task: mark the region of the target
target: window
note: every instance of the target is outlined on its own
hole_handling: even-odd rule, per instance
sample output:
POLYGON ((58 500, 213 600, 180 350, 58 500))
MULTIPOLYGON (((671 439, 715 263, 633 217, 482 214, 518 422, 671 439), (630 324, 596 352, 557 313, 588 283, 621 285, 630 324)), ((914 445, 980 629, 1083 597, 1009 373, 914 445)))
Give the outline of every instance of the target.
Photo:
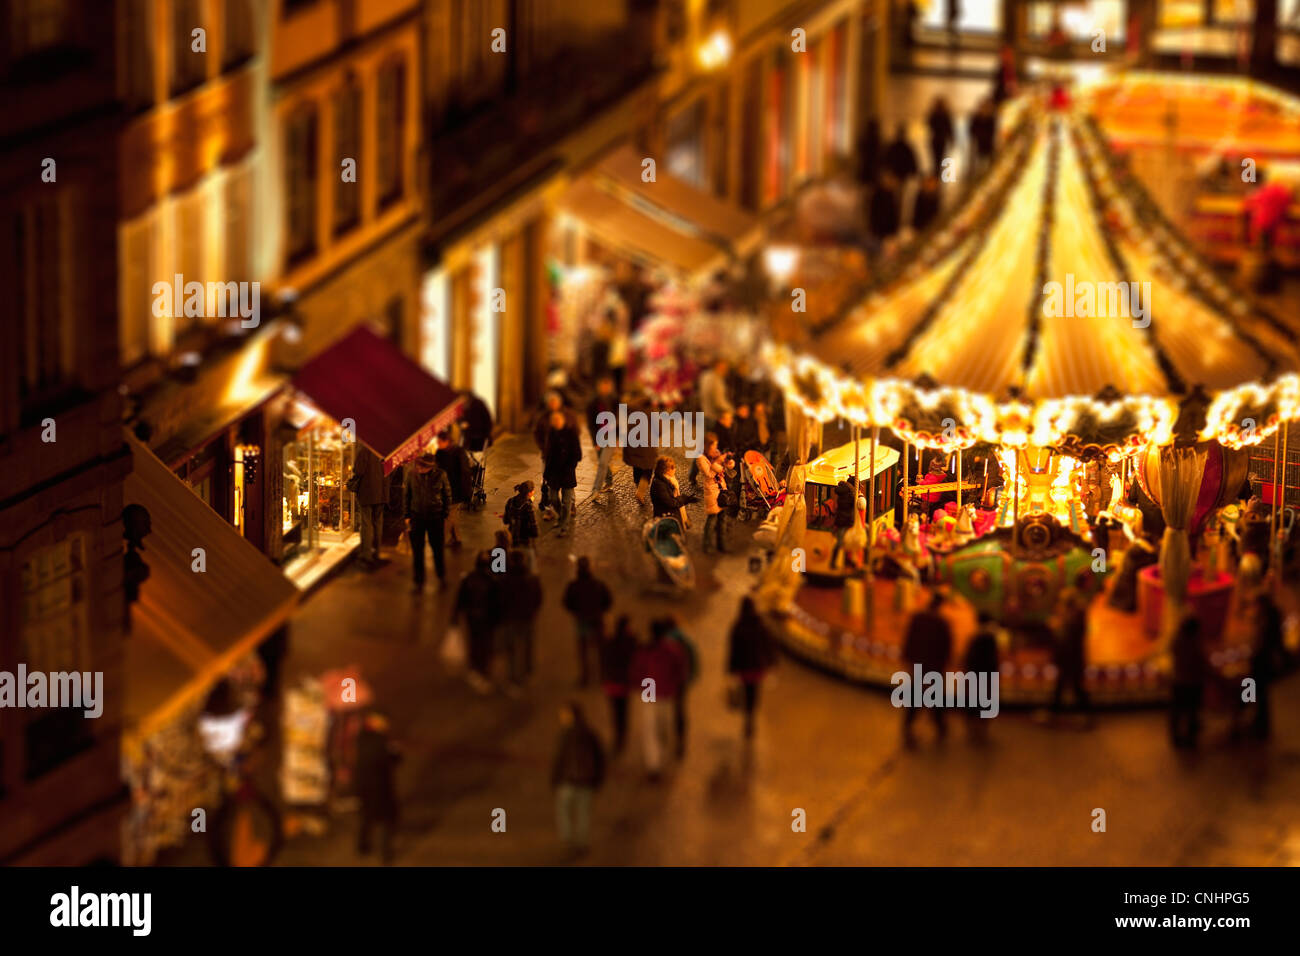
POLYGON ((125 106, 130 110, 140 110, 151 106, 155 103, 154 74, 155 56, 152 41, 152 0, 126 0, 122 75, 125 106))
POLYGON ((69 39, 69 28, 67 0, 10 0, 10 26, 11 52, 15 60, 66 44, 69 39))
MULTIPOLYGON (((29 671, 54 672, 91 671, 84 535, 75 535, 58 544, 37 550, 25 563, 22 570, 22 636, 20 654, 29 671)), ((27 779, 36 779, 91 745, 90 723, 79 709, 32 710, 26 729, 27 779)))
POLYGON ((253 271, 251 261, 252 211, 252 167, 230 171, 224 186, 224 215, 225 237, 224 249, 225 259, 223 281, 252 281, 253 271))
POLYGON ((149 335, 154 297, 152 287, 156 271, 152 266, 154 247, 153 217, 145 214, 134 222, 121 226, 120 237, 122 262, 121 301, 121 314, 119 324, 119 342, 123 367, 130 367, 146 357, 150 350, 149 335))
POLYGON ((318 174, 317 149, 317 114, 314 106, 298 110, 287 122, 285 140, 285 194, 287 198, 288 230, 287 250, 289 262, 293 263, 313 254, 316 249, 317 180, 318 174))
POLYGON ((703 132, 705 111, 702 97, 677 113, 668 121, 666 135, 667 144, 666 157, 666 168, 671 175, 700 189, 707 189, 703 132))
POLYGON ((65 337, 63 299, 65 285, 62 281, 64 240, 59 204, 54 198, 46 198, 18 210, 12 221, 17 259, 13 303, 18 318, 19 396, 24 405, 35 406, 52 397, 65 385, 70 364, 64 351, 70 344, 65 337))
POLYGON ((336 235, 355 227, 360 220, 361 126, 361 108, 362 94, 360 86, 352 77, 335 93, 334 100, 335 122, 335 154, 331 177, 333 188, 333 228, 336 235), (355 181, 344 181, 342 177, 342 161, 352 159, 357 164, 355 181))
POLYGON ((206 75, 206 52, 195 52, 192 48, 193 41, 192 30, 206 26, 201 20, 199 0, 176 0, 171 6, 173 21, 172 70, 171 92, 173 96, 182 94, 200 84, 206 75))
MULTIPOLYGON (((175 205, 177 237, 176 248, 180 273, 186 286, 191 282, 205 283, 210 278, 205 267, 205 244, 206 196, 203 187, 197 187, 188 194, 178 199, 175 205)), ((175 329, 181 331, 200 325, 204 317, 184 315, 187 298, 182 288, 181 314, 175 316, 175 329)))
POLYGON ((382 68, 379 75, 377 112, 377 192, 380 208, 400 198, 403 192, 403 162, 402 151, 405 130, 406 66, 404 61, 397 60, 382 68))
POLYGON ((240 65, 252 55, 255 50, 253 12, 250 0, 224 0, 224 32, 222 58, 223 67, 228 68, 240 65))

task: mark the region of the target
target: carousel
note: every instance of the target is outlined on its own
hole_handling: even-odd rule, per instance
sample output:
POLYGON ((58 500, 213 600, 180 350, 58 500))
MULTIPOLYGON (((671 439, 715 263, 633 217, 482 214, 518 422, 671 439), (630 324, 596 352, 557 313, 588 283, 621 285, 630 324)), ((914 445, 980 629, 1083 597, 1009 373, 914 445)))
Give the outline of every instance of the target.
POLYGON ((1281 588, 1292 516, 1282 492, 1290 422, 1300 416, 1300 352, 1288 324, 1218 278, 1123 169, 1092 116, 1059 87, 1039 101, 1018 102, 996 160, 930 234, 830 327, 766 347, 765 361, 787 396, 788 431, 796 459, 784 504, 763 528, 768 560, 756 594, 777 633, 792 653, 855 680, 886 685, 898 667, 907 618, 937 588, 945 593, 959 656, 982 614, 1002 631, 1002 698, 1007 705, 1043 703, 1053 687, 1052 626, 1065 597, 1088 602, 1087 681, 1094 702, 1128 704, 1166 698, 1171 630, 1187 612, 1198 614, 1213 664, 1228 675, 1249 659, 1249 602, 1261 588, 1281 588), (822 448, 822 430, 832 422, 850 427, 851 441, 822 448))

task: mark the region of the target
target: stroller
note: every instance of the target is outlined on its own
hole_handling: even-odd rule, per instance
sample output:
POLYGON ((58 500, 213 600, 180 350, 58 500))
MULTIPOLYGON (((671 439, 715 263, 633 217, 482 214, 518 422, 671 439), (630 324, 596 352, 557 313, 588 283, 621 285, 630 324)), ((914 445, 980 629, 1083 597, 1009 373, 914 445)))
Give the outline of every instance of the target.
POLYGON ((466 451, 470 461, 470 492, 467 503, 472 510, 481 510, 486 504, 486 491, 485 487, 487 454, 491 446, 487 444, 481 452, 466 451))
POLYGON ((784 490, 769 462, 760 452, 752 450, 745 453, 742 460, 738 517, 743 521, 747 521, 753 516, 765 517, 783 498, 784 490))
POLYGON ((664 580, 675 589, 684 591, 693 589, 695 585, 695 570, 689 553, 686 549, 683 529, 676 517, 663 516, 646 521, 643 527, 643 544, 654 559, 664 580))

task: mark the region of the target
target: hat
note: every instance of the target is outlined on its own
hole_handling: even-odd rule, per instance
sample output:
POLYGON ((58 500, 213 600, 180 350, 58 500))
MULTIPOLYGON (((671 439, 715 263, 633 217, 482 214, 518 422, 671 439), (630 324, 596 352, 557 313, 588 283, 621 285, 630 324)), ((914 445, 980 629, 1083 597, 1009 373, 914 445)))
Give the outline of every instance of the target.
POLYGON ((433 453, 425 451, 415 461, 416 466, 418 471, 427 471, 433 468, 436 464, 436 459, 433 453))

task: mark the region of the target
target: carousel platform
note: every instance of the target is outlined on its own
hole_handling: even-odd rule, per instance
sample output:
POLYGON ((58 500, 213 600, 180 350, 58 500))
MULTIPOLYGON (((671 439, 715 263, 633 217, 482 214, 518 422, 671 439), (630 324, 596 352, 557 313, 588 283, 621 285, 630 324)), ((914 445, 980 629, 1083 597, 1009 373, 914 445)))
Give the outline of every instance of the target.
MULTIPOLYGON (((788 612, 770 614, 769 623, 787 651, 805 662, 854 682, 892 690, 891 675, 903 669, 902 648, 910 613, 895 609, 895 581, 878 579, 869 588, 874 595, 874 628, 868 626, 867 618, 844 614, 840 587, 803 586, 788 612)), ((1168 663, 1149 634, 1139 612, 1125 613, 1108 606, 1103 592, 1094 600, 1089 613, 1086 684, 1093 706, 1117 708, 1163 705, 1168 699, 1168 663)), ((1041 707, 1050 703, 1056 674, 1048 644, 1024 634, 1011 634, 1010 647, 1002 647, 999 694, 1002 707, 1041 707)), ((1234 609, 1223 637, 1208 646, 1212 663, 1226 676, 1244 668, 1249 658, 1249 621, 1234 609)), ((959 669, 967 644, 976 630, 975 610, 959 596, 948 599, 943 610, 954 633, 953 669, 959 669)), ((916 596, 920 607, 927 592, 916 596)))

